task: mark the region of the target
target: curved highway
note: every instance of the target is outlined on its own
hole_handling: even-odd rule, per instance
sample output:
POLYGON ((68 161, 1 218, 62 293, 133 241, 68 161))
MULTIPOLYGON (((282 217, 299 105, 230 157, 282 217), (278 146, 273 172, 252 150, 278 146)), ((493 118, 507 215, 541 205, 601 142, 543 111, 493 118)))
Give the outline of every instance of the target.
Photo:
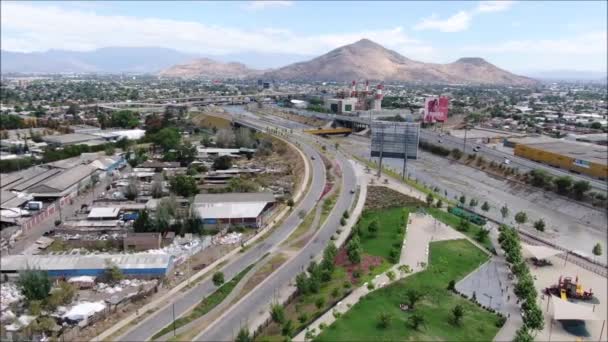
MULTIPOLYGON (((265 239, 252 245, 245 253, 240 253, 237 259, 221 268, 227 282, 251 264, 257 261, 285 239, 295 230, 302 220, 297 213, 301 211, 309 212, 316 204, 322 193, 326 180, 325 168, 318 152, 310 146, 301 141, 300 146, 307 156, 315 156, 314 160, 310 160, 312 167, 312 183, 310 189, 286 219, 265 239)), ((158 331, 171 323, 173 319, 172 305, 167 305, 152 314, 116 340, 125 341, 144 341, 149 339, 158 331)), ((173 300, 176 319, 185 313, 202 299, 213 293, 218 288, 212 283, 211 276, 173 300)))
POLYGON ((272 274, 257 287, 252 290, 238 306, 234 306, 227 311, 222 318, 215 322, 194 339, 198 341, 232 341, 234 333, 257 316, 259 312, 267 312, 275 291, 284 285, 290 283, 310 262, 313 256, 320 255, 332 236, 340 225, 341 214, 350 208, 356 196, 350 192, 356 187, 356 177, 355 172, 351 164, 344 155, 338 153, 336 159, 341 167, 343 175, 339 197, 332 211, 313 239, 293 258, 272 274))

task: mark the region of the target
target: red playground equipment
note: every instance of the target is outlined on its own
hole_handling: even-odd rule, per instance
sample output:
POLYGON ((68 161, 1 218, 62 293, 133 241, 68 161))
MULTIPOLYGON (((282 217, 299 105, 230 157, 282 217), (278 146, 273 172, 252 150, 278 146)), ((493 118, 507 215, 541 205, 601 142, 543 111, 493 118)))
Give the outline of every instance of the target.
POLYGON ((579 283, 578 275, 576 278, 574 283, 571 277, 564 277, 560 276, 558 284, 553 286, 545 288, 545 293, 548 295, 555 295, 565 300, 569 299, 586 300, 593 300, 593 293, 591 289, 587 291, 584 290, 582 284, 579 283))

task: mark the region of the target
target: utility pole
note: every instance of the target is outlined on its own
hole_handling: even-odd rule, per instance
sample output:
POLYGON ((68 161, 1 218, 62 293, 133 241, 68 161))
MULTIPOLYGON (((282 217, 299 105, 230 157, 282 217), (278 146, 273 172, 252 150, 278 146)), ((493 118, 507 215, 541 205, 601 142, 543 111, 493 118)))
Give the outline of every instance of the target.
POLYGON ((173 335, 176 336, 176 332, 175 315, 175 303, 173 303, 172 306, 173 322, 173 335))
POLYGON ((407 122, 404 127, 404 160, 403 164, 402 177, 404 181, 406 178, 407 163, 408 153, 408 148, 407 139, 408 127, 407 122))
POLYGON ((463 155, 466 154, 466 146, 467 134, 468 124, 465 124, 465 132, 463 146, 463 155))
POLYGON ((382 167, 383 152, 384 140, 384 125, 381 126, 379 134, 380 134, 380 150, 379 161, 377 177, 379 178, 381 177, 382 167))

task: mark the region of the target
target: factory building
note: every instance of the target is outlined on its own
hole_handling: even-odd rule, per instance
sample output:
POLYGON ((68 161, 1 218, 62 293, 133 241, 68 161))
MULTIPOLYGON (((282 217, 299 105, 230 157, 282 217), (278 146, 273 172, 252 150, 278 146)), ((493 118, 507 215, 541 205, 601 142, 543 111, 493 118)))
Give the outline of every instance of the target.
POLYGON ((200 194, 195 196, 192 208, 195 214, 202 219, 205 228, 215 228, 219 229, 226 228, 230 226, 244 226, 254 228, 258 228, 262 227, 268 214, 274 206, 275 201, 274 194, 267 192, 262 192, 258 193, 230 193, 208 194, 200 194))
POLYGON ((3 276, 12 277, 17 277, 19 272, 28 269, 34 269, 46 271, 50 277, 57 278, 66 278, 78 276, 84 276, 103 277, 103 276, 108 265, 115 265, 120 268, 123 274, 128 277, 147 278, 161 278, 167 275, 173 266, 173 257, 167 254, 157 254, 141 253, 139 254, 119 254, 111 255, 107 254, 91 255, 12 255, 2 257, 0 261, 0 271, 3 276))
POLYGON ((580 174, 586 175, 603 180, 608 179, 608 148, 604 146, 583 143, 570 141, 553 139, 553 141, 531 139, 527 138, 510 140, 515 144, 514 155, 580 174))
POLYGON ((357 98, 345 98, 343 99, 337 98, 333 99, 327 99, 325 102, 326 109, 333 113, 340 114, 348 114, 354 112, 357 102, 357 98))

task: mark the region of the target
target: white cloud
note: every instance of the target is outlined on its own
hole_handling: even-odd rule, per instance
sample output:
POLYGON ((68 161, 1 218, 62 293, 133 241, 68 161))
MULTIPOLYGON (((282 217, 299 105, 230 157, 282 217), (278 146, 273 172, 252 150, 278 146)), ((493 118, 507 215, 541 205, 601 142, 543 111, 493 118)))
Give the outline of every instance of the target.
POLYGON ((510 8, 514 3, 514 1, 481 1, 478 5, 476 9, 476 11, 481 13, 486 12, 497 12, 504 11, 510 8))
POLYGON ((500 42, 490 45, 479 45, 465 46, 460 49, 461 53, 469 55, 482 55, 498 59, 521 59, 521 68, 534 68, 545 69, 549 66, 555 68, 578 69, 581 65, 588 69, 606 70, 606 56, 608 52, 608 33, 604 31, 594 31, 583 34, 557 39, 542 39, 512 40, 500 42))
POLYGON ((272 0, 268 1, 262 0, 258 0, 260 1, 252 1, 245 7, 248 9, 255 10, 259 10, 269 8, 285 7, 289 7, 293 5, 294 3, 293 1, 279 0, 272 0))
POLYGON ((459 32, 467 29, 470 25, 471 20, 472 16, 469 12, 461 11, 446 19, 439 19, 435 14, 430 17, 422 19, 422 21, 415 25, 414 30, 438 30, 442 32, 459 32))
POLYGON ((483 13, 498 12, 507 10, 513 5, 514 1, 481 1, 473 10, 462 10, 451 16, 446 19, 441 19, 435 14, 422 20, 414 26, 414 30, 437 30, 443 32, 460 32, 469 28, 473 18, 477 15, 483 13))
POLYGON ((282 28, 261 28, 257 30, 243 30, 231 27, 206 25, 198 22, 153 18, 101 15, 89 10, 71 9, 49 5, 3 2, 1 16, 2 27, 1 36, 3 50, 28 52, 52 49, 77 50, 82 51, 111 46, 148 47, 163 47, 176 49, 182 51, 215 54, 246 52, 283 53, 310 55, 324 53, 333 48, 354 42, 362 38, 368 38, 413 58, 424 58, 433 53, 433 48, 408 36, 401 27, 337 34, 302 35, 282 28))

